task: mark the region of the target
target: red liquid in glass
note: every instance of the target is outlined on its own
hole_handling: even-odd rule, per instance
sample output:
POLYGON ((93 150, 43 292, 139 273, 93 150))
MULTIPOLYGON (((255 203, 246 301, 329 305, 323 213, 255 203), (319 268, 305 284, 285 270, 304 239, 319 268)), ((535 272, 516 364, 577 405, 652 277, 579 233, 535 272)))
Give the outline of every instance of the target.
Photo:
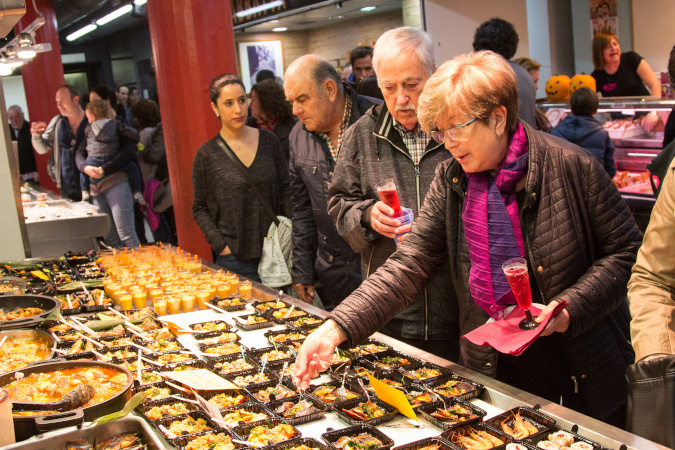
POLYGON ((399 217, 402 215, 402 211, 396 189, 381 189, 377 191, 381 197, 383 202, 394 210, 394 214, 393 217, 399 217))
POLYGON ((528 272, 526 267, 512 267, 505 270, 505 274, 518 303, 521 308, 526 311, 530 309, 532 302, 528 272))

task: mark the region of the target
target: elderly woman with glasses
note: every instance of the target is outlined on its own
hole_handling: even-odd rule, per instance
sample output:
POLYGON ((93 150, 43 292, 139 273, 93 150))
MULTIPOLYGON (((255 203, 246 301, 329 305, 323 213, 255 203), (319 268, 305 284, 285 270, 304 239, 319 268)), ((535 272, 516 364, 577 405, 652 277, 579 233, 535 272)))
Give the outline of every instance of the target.
POLYGON ((449 150, 454 158, 440 164, 426 200, 406 239, 388 261, 332 312, 328 321, 306 339, 296 361, 296 375, 301 386, 306 387, 310 379, 329 366, 334 347, 345 340, 355 346, 378 329, 410 302, 448 259, 450 264, 450 273, 460 306, 460 331, 463 335, 492 320, 504 318, 506 308, 516 303, 500 266, 514 256, 527 258, 533 302, 544 304, 537 322, 549 317, 559 302, 568 301, 569 306, 549 322, 539 338, 520 356, 500 354, 490 346, 480 347, 462 339, 460 347, 462 365, 555 402, 621 427, 624 418, 626 394, 625 368, 633 359, 628 330, 629 319, 625 288, 642 238, 631 213, 606 172, 593 155, 567 142, 535 130, 518 119, 518 96, 516 75, 503 58, 487 50, 456 57, 442 65, 427 82, 418 104, 419 123, 449 150))

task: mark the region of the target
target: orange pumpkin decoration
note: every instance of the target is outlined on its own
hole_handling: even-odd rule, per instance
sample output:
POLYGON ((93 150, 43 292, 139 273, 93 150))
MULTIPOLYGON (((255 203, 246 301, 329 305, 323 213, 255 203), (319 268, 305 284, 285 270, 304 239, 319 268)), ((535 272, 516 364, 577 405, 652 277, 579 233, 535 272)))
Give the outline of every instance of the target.
POLYGON ((565 75, 557 75, 548 79, 545 87, 546 95, 549 100, 554 102, 563 101, 569 98, 569 87, 571 79, 565 75))
POLYGON ((596 83, 595 79, 591 75, 587 75, 583 72, 580 74, 578 74, 572 77, 569 87, 569 93, 571 94, 575 91, 581 87, 586 87, 590 89, 594 92, 596 91, 596 83))

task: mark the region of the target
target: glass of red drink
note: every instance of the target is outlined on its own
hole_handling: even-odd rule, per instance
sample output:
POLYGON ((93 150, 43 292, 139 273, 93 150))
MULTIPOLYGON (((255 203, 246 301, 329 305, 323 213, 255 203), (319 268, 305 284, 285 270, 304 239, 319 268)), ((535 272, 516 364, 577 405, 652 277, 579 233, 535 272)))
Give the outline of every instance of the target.
POLYGON ((530 330, 538 327, 540 325, 535 322, 530 310, 532 299, 527 265, 527 261, 523 258, 512 258, 503 263, 502 267, 510 286, 519 306, 526 311, 526 319, 520 322, 519 327, 524 330, 530 330))
POLYGON ((393 179, 387 179, 384 184, 377 187, 377 191, 381 198, 383 202, 394 210, 394 213, 392 217, 399 217, 403 215, 398 196, 396 186, 393 179))

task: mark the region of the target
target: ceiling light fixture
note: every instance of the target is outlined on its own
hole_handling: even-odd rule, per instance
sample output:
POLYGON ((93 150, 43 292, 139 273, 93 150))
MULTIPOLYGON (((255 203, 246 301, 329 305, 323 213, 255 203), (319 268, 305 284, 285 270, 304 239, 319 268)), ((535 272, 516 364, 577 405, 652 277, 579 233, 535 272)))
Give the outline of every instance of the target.
POLYGON ((95 24, 90 24, 72 33, 66 37, 66 40, 71 42, 97 29, 97 25, 95 24))
POLYGON ((100 26, 104 25, 122 16, 131 12, 133 8, 132 4, 128 4, 116 10, 97 20, 96 24, 100 26))
POLYGON ((143 5, 147 3, 147 0, 134 0, 135 5, 139 6, 143 5))
POLYGON ((360 8, 360 11, 365 12, 369 12, 376 9, 376 6, 368 6, 360 8))
POLYGON ((22 65, 27 62, 29 62, 39 53, 51 50, 51 44, 47 43, 35 44, 35 31, 46 23, 45 17, 41 16, 36 19, 3 47, 0 47, 0 75, 3 76, 11 75, 14 68, 22 65))
POLYGON ((273 32, 282 32, 287 31, 287 27, 277 27, 272 29, 273 32))
POLYGON ((236 13, 235 16, 240 18, 255 14, 264 11, 285 5, 283 0, 277 0, 270 3, 250 8, 236 13))

